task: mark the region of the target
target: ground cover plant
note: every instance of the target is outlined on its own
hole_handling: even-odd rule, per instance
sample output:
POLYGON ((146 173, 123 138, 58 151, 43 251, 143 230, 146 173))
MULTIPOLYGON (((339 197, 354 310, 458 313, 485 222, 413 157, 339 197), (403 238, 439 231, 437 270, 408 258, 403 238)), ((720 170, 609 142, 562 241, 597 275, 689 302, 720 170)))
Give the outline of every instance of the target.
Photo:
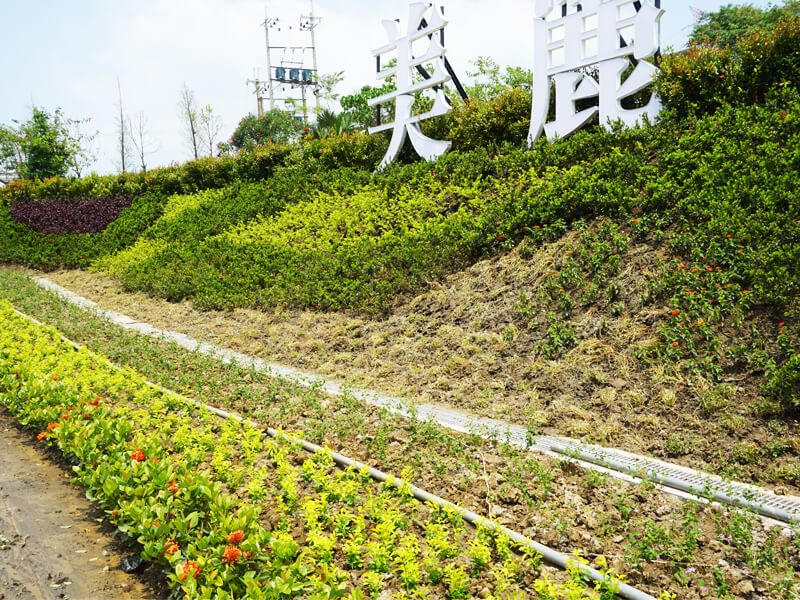
POLYGON ((73 464, 77 478, 121 532, 139 541, 144 558, 168 563, 171 583, 189 598, 376 597, 386 588, 395 591, 394 597, 429 597, 432 593, 451 598, 466 598, 485 585, 506 596, 528 590, 543 598, 614 598, 614 578, 592 590, 584 587, 577 559, 563 584, 542 576, 541 559, 534 551, 517 552, 511 540, 480 527, 474 532, 452 511, 418 503, 403 485, 373 483, 367 471, 336 469, 329 451, 322 450, 310 457, 288 436, 268 439, 261 430, 233 420, 223 421, 178 396, 150 386, 130 369, 116 370, 98 356, 65 343, 57 331, 24 320, 5 303, 0 308, 3 330, 0 376, 0 400, 27 427, 39 431, 38 441, 57 447, 73 464))
MULTIPOLYGON (((751 585, 764 598, 779 597, 796 588, 798 545, 782 529, 766 530, 755 516, 735 510, 712 509, 697 505, 682 506, 679 500, 659 493, 649 484, 630 487, 594 473, 560 467, 550 460, 504 444, 503 440, 487 441, 473 435, 453 434, 431 423, 400 418, 347 397, 333 397, 235 365, 224 365, 211 358, 188 352, 171 344, 131 334, 38 288, 18 273, 4 271, 0 277, 1 294, 44 322, 57 323, 68 336, 168 387, 247 415, 264 424, 303 432, 304 437, 390 472, 401 471, 414 483, 518 530, 566 553, 577 551, 602 569, 604 560, 631 583, 655 594, 668 589, 682 598, 709 597, 746 597, 751 585)), ((229 469, 236 491, 255 484, 234 476, 238 471, 229 469)), ((217 459, 218 467, 226 472, 227 460, 217 459)))

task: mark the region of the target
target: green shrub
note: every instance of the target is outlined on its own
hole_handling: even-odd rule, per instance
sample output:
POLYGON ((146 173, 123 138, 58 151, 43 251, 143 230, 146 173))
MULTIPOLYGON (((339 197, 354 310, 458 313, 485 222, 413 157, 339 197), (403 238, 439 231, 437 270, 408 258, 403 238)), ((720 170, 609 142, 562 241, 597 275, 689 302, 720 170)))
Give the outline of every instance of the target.
POLYGON ((783 364, 777 368, 765 385, 763 391, 769 398, 780 402, 787 412, 796 413, 800 412, 800 355, 794 354, 783 364))
POLYGON ((736 45, 723 47, 712 43, 693 43, 687 51, 666 56, 660 64, 661 71, 656 79, 655 88, 667 108, 682 116, 693 113, 707 114, 726 104, 738 105, 765 102, 770 91, 785 88, 797 89, 800 82, 800 17, 785 17, 772 29, 757 29, 740 38, 736 45))
POLYGON ((525 147, 530 124, 531 102, 531 94, 528 90, 507 88, 497 95, 485 101, 469 101, 455 105, 451 113, 443 117, 422 123, 423 132, 434 138, 453 141, 452 151, 467 151, 486 147, 496 150, 506 145, 516 148, 525 147))

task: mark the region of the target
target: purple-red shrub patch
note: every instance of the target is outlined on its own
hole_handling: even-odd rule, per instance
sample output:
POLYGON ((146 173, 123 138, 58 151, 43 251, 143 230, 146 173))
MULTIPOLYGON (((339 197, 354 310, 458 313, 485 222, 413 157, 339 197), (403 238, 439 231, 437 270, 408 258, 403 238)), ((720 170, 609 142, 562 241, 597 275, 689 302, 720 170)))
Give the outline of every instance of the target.
POLYGON ((122 211, 131 205, 134 198, 130 195, 117 194, 112 196, 106 196, 76 200, 76 199, 63 198, 45 201, 36 201, 27 199, 15 202, 9 208, 13 220, 43 234, 63 234, 67 233, 80 234, 97 233, 102 231, 119 216, 122 211))

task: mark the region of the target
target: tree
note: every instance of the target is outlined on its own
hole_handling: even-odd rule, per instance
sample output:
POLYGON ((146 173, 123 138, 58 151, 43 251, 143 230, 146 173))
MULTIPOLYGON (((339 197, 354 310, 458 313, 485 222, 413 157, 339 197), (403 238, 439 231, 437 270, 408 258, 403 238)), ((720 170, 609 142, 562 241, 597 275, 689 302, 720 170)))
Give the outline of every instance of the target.
POLYGON ((242 119, 230 139, 230 143, 224 146, 223 150, 231 149, 238 150, 242 149, 251 150, 258 146, 263 146, 270 142, 285 142, 296 138, 303 126, 289 112, 274 109, 265 113, 260 117, 250 114, 242 119))
POLYGON ((129 138, 135 150, 138 159, 141 165, 142 171, 147 172, 146 157, 157 151, 157 150, 147 131, 147 119, 145 114, 140 111, 133 121, 128 120, 129 138))
POLYGON ((182 119, 186 134, 188 140, 195 160, 199 158, 198 141, 199 143, 199 131, 198 112, 197 105, 194 93, 184 81, 183 88, 180 93, 179 102, 179 112, 182 119))
POLYGON ((504 70, 490 57, 479 56, 473 63, 477 70, 466 73, 470 77, 476 79, 475 83, 467 88, 468 97, 472 100, 480 100, 485 101, 497 96, 511 88, 520 88, 530 91, 532 87, 532 72, 528 69, 521 67, 506 66, 504 70))
MULTIPOLYGON (((342 108, 351 114, 353 123, 362 128, 367 128, 371 126, 377 125, 377 109, 368 105, 368 100, 378 97, 391 92, 396 91, 396 84, 392 81, 380 87, 367 86, 363 86, 360 91, 351 95, 343 96, 340 101, 342 108)), ((381 118, 383 122, 390 121, 394 119, 394 103, 391 102, 381 107, 381 118)))
POLYGON ((800 0, 790 0, 782 6, 772 6, 766 10, 759 9, 749 4, 737 5, 731 4, 721 7, 719 11, 704 13, 695 26, 690 36, 690 41, 698 43, 710 43, 723 47, 734 46, 739 38, 756 29, 770 29, 783 18, 789 16, 800 16, 800 0))
POLYGON ((325 101, 330 109, 330 104, 335 102, 340 98, 340 94, 336 93, 335 88, 344 80, 344 71, 340 71, 330 74, 321 74, 318 79, 319 83, 319 89, 318 94, 321 99, 325 101))
POLYGON ((5 170, 16 172, 20 178, 31 179, 43 179, 48 177, 63 176, 68 173, 74 150, 69 140, 66 122, 59 108, 52 115, 45 110, 33 106, 31 119, 25 122, 13 121, 13 126, 0 126, 0 159, 5 170))
POLYGON ((81 178, 87 168, 96 162, 97 157, 93 143, 100 131, 96 130, 92 133, 84 130, 84 126, 90 124, 91 118, 85 118, 81 119, 65 119, 65 125, 64 132, 70 151, 69 166, 71 171, 77 178, 81 178))
POLYGON ((120 81, 117 77, 118 97, 118 115, 115 119, 117 130, 117 138, 119 145, 119 165, 122 173, 126 173, 126 165, 129 161, 131 154, 131 146, 128 129, 128 123, 124 113, 123 106, 120 81))
POLYGON ((222 118, 214 113, 211 105, 207 105, 201 108, 197 115, 198 135, 204 151, 208 149, 209 156, 213 156, 216 141, 219 137, 223 125, 222 118))

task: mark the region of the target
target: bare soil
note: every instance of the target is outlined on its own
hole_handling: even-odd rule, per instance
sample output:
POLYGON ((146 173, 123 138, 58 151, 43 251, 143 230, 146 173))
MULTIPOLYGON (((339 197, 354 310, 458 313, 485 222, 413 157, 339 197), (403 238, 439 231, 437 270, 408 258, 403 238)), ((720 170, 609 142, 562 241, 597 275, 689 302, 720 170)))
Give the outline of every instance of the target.
POLYGON ((113 529, 101 522, 102 515, 84 496, 82 490, 70 484, 70 470, 55 463, 55 456, 38 447, 34 437, 18 428, 13 419, 4 409, 0 409, 0 600, 100 599, 129 600, 168 598, 167 589, 161 575, 156 568, 149 566, 140 574, 127 574, 120 569, 122 557, 138 553, 115 539, 113 529))

